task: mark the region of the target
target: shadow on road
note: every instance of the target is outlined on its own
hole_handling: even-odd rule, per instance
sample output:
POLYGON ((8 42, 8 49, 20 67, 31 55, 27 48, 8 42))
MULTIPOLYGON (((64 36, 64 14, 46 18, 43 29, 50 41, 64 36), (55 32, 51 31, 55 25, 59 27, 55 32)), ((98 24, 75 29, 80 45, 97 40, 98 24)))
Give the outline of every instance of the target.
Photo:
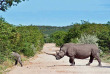
POLYGON ((53 65, 51 66, 46 66, 49 67, 53 67, 64 66, 62 67, 66 66, 64 67, 69 66, 71 65, 53 65))
MULTIPOLYGON (((54 65, 50 66, 46 66, 49 67, 62 67, 60 66, 66 67, 70 67, 68 66, 73 67, 77 66, 75 67, 80 66, 85 66, 87 65, 77 65, 73 66, 67 65, 54 65)), ((95 67, 106 68, 110 68, 110 66, 87 66, 88 67, 95 67)))
POLYGON ((67 65, 54 65, 50 66, 46 66, 49 67, 72 67, 83 66, 87 66, 85 65, 77 65, 73 66, 67 65))
POLYGON ((101 68, 110 68, 110 66, 101 66, 101 68))

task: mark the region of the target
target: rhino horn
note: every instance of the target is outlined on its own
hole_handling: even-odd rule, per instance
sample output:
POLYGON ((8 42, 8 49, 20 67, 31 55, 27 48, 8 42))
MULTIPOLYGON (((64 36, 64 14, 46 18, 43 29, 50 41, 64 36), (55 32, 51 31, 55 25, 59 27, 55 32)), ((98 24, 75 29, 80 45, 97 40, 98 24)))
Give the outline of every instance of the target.
POLYGON ((46 54, 55 56, 55 54, 51 53, 43 52, 46 54))

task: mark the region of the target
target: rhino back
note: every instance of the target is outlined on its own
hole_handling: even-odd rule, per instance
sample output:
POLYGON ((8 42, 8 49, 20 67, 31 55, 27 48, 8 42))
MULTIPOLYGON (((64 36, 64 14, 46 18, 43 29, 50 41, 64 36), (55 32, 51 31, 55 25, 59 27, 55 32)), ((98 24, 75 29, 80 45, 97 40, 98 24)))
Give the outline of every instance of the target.
POLYGON ((68 49, 70 47, 76 45, 73 43, 66 43, 60 47, 60 51, 65 51, 65 53, 68 49))
POLYGON ((13 52, 11 55, 16 58, 22 57, 17 53, 13 52))

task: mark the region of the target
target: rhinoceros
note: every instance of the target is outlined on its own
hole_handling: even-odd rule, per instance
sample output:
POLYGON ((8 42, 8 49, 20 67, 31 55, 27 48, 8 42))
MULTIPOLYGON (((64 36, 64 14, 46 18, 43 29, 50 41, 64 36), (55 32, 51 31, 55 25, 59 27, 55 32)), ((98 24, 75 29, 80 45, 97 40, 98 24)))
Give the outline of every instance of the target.
POLYGON ((75 64, 74 58, 75 60, 75 58, 80 59, 84 59, 90 57, 90 59, 88 63, 85 65, 89 65, 88 66, 92 63, 94 58, 98 61, 99 65, 98 63, 98 66, 101 66, 101 60, 99 56, 100 55, 100 51, 96 45, 94 44, 77 44, 71 43, 67 43, 63 45, 59 48, 61 49, 55 53, 57 54, 51 54, 53 55, 57 58, 55 59, 58 60, 64 57, 64 56, 68 56, 69 57, 69 61, 71 64, 71 66, 74 66, 75 64))
POLYGON ((15 60, 15 64, 16 66, 19 61, 20 64, 22 68, 23 64, 22 66, 21 56, 19 54, 15 52, 11 52, 11 54, 13 58, 15 60))

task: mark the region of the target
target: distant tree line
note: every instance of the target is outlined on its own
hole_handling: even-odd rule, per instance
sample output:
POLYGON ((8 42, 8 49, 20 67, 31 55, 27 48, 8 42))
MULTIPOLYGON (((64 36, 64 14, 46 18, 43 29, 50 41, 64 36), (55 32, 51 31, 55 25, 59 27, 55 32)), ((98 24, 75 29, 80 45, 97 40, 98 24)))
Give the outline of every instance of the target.
POLYGON ((53 32, 60 31, 67 31, 74 25, 72 25, 68 26, 59 27, 55 26, 38 26, 38 27, 44 34, 49 35, 53 33, 53 32))
POLYGON ((50 43, 54 41, 50 36, 52 36, 50 35, 57 31, 62 31, 66 32, 72 27, 74 26, 72 25, 69 26, 65 26, 61 27, 55 26, 37 26, 42 32, 44 35, 44 42, 46 43, 50 43))

